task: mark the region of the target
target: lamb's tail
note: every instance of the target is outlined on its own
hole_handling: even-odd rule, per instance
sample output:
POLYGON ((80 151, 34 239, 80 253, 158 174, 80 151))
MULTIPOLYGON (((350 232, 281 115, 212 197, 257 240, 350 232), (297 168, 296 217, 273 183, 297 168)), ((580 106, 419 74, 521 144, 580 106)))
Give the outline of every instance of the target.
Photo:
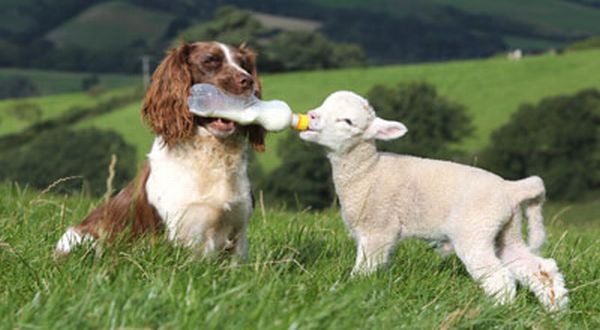
POLYGON ((525 179, 513 182, 513 195, 515 199, 515 202, 523 208, 528 219, 528 244, 531 251, 537 254, 545 241, 546 235, 543 223, 542 207, 545 200, 545 189, 543 181, 539 176, 532 176, 525 179))

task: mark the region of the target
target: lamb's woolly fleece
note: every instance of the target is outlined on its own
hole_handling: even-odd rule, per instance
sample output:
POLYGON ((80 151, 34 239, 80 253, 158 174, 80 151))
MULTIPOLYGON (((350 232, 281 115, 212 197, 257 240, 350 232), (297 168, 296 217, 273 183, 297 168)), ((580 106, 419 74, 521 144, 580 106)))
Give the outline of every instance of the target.
POLYGON ((302 138, 326 146, 332 167, 335 189, 340 201, 343 219, 357 241, 358 249, 353 274, 373 272, 379 265, 387 262, 391 251, 400 238, 415 237, 444 242, 446 249, 452 247, 473 277, 480 282, 485 292, 503 303, 514 300, 516 290, 515 279, 529 287, 548 309, 557 310, 567 306, 568 300, 563 278, 554 260, 537 256, 545 238, 541 209, 545 192, 542 180, 536 176, 517 181, 509 181, 484 170, 451 162, 387 153, 378 153, 373 139, 388 139, 400 137, 407 131, 403 124, 379 119, 366 100, 352 92, 336 92, 327 98, 321 107, 308 113, 318 130, 300 134, 302 138), (521 234, 522 208, 526 212, 529 222, 529 247, 523 240, 521 234))

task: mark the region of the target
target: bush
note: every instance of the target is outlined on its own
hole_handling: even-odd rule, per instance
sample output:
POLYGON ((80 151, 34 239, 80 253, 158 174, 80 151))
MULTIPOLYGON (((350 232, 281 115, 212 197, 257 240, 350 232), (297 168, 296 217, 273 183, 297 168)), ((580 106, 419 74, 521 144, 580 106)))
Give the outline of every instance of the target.
POLYGON ((281 70, 287 71, 335 68, 349 66, 364 66, 366 63, 366 56, 359 46, 351 44, 339 44, 331 41, 320 33, 304 31, 287 31, 280 33, 273 37, 265 47, 265 58, 263 60, 267 66, 281 70))
POLYGON ((558 96, 545 98, 536 105, 527 104, 521 105, 518 111, 512 115, 511 120, 492 134, 490 146, 484 150, 481 159, 483 165, 511 179, 518 179, 531 175, 540 175, 544 180, 550 197, 571 200, 582 196, 588 191, 600 188, 600 90, 585 90, 571 96, 558 96))
POLYGON ((473 129, 470 118, 467 114, 465 107, 437 94, 435 87, 427 83, 417 82, 401 83, 394 87, 388 87, 380 85, 374 87, 367 94, 369 101, 379 116, 385 119, 396 120, 405 124, 408 129, 408 134, 397 140, 386 142, 377 141, 380 150, 426 157, 459 159, 464 154, 451 147, 470 134, 473 129))
POLYGON ((364 66, 366 62, 366 56, 363 50, 358 45, 346 43, 335 43, 319 33, 306 31, 279 31, 266 28, 254 16, 252 12, 231 6, 224 6, 216 10, 213 20, 188 27, 173 40, 172 45, 178 45, 182 40, 189 42, 200 40, 216 40, 233 45, 247 44, 259 53, 258 62, 261 71, 304 70, 357 66, 364 66))
POLYGON ((13 98, 18 98, 39 95, 38 89, 34 83, 28 78, 23 76, 16 75, 5 78, 0 81, 0 99, 13 98))
MULTIPOLYGON (((127 144, 120 135, 110 131, 101 131, 93 128, 75 131, 65 130, 55 130, 43 133, 36 138, 20 148, 13 149, 0 155, 0 180, 11 180, 30 185, 39 189, 43 189, 59 179, 73 176, 80 176, 88 189, 91 194, 95 196, 102 195, 106 190, 106 180, 112 153, 116 155, 118 159, 115 169, 115 176, 112 184, 115 189, 121 187, 135 175, 136 165, 136 158, 135 148, 127 144)), ((82 186, 82 180, 76 179, 61 183, 52 190, 61 193, 79 191, 82 186)))

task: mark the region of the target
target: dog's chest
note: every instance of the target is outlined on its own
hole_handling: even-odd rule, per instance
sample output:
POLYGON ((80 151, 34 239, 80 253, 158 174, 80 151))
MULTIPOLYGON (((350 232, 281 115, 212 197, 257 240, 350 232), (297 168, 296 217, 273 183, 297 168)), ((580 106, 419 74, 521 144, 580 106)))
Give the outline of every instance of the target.
POLYGON ((151 172, 146 185, 150 203, 154 205, 161 216, 165 220, 172 219, 182 214, 190 205, 203 205, 227 211, 238 208, 247 208, 251 202, 249 181, 246 172, 246 159, 243 146, 224 146, 211 141, 201 143, 191 143, 170 151, 155 142, 149 157, 151 172))

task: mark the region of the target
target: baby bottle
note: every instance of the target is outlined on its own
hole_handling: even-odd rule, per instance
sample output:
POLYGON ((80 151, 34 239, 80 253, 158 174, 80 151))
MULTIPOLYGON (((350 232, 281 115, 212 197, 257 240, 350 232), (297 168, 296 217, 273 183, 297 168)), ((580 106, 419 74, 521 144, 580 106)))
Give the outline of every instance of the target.
POLYGON ((253 95, 246 97, 240 97, 228 95, 213 85, 204 83, 192 85, 191 95, 188 99, 189 111, 197 115, 204 117, 222 118, 236 122, 243 125, 253 124, 257 124, 269 131, 280 131, 290 127, 300 131, 307 130, 309 122, 308 115, 293 113, 290 108, 285 102, 278 100, 264 101, 260 100, 253 95))

